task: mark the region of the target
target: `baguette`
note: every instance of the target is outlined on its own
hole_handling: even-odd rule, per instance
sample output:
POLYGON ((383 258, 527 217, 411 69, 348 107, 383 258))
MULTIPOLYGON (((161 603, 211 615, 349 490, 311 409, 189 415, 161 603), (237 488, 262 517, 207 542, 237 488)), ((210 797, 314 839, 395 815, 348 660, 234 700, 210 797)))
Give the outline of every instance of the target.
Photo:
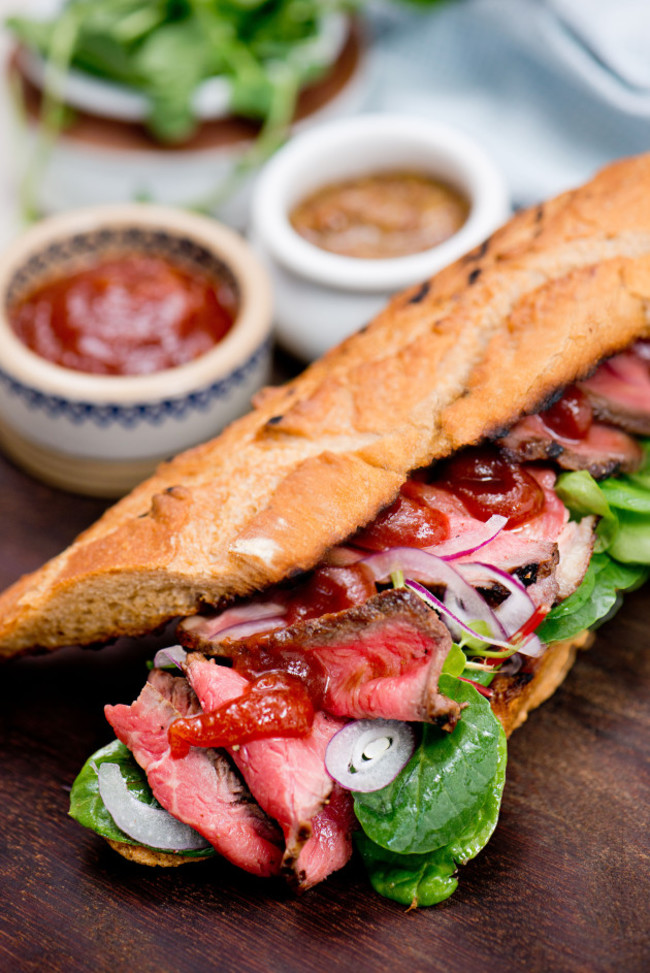
POLYGON ((261 393, 254 411, 228 428, 219 438, 176 457, 118 503, 60 555, 35 573, 22 578, 0 597, 0 655, 7 657, 30 650, 99 642, 153 630, 170 619, 267 586, 315 565, 327 550, 373 519, 396 496, 408 473, 512 425, 520 416, 535 412, 561 388, 590 373, 599 362, 650 332, 650 154, 610 165, 585 186, 518 215, 482 245, 427 282, 396 296, 367 328, 324 356, 288 385, 261 393))
MULTIPOLYGON (((397 296, 366 329, 341 344, 287 385, 261 392, 254 410, 213 441, 178 456, 105 513, 62 554, 0 595, 0 657, 74 644, 90 644, 147 633, 173 619, 259 591, 317 566, 326 553, 369 523, 395 499, 410 473, 481 441, 504 435, 517 421, 548 406, 566 386, 593 373, 600 362, 650 334, 650 155, 611 165, 586 186, 518 215, 484 244, 432 279, 397 296)), ((586 631, 567 640, 554 642, 517 675, 496 674, 490 686, 492 710, 508 736, 562 683, 579 649, 589 646, 593 635, 586 631)), ((109 838, 111 848, 140 864, 174 866, 188 859, 109 838)), ((303 883, 288 840, 281 868, 303 883)))

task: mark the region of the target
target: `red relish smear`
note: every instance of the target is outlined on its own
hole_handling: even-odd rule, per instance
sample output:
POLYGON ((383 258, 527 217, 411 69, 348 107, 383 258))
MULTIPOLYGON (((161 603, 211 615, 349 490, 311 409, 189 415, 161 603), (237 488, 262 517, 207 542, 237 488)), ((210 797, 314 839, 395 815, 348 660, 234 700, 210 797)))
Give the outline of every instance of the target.
POLYGON ((535 479, 522 465, 508 460, 496 447, 490 446, 472 447, 445 461, 434 480, 435 484, 460 498, 470 514, 482 521, 487 521, 494 513, 508 518, 506 529, 517 527, 541 513, 544 507, 545 501, 543 489, 535 479))
POLYGON ((574 385, 569 387, 554 405, 539 414, 545 426, 560 437, 571 440, 580 440, 587 437, 593 421, 593 410, 587 395, 574 385))
POLYGON ((314 718, 314 709, 304 683, 300 679, 285 672, 267 672, 253 680, 243 694, 213 710, 193 716, 180 718, 170 724, 168 734, 172 758, 181 758, 189 754, 190 746, 224 748, 258 739, 279 736, 305 736, 310 732, 314 718))

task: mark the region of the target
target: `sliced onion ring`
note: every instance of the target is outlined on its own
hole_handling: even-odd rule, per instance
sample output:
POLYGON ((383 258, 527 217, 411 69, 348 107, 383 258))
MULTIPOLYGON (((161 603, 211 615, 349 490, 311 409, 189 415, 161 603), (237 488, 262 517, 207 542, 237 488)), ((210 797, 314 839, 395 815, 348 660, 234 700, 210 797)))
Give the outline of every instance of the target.
MULTIPOLYGON (((509 595, 504 602, 495 609, 494 613, 508 637, 515 634, 535 612, 536 606, 526 588, 518 578, 492 565, 475 562, 470 564, 457 565, 457 568, 469 582, 492 581, 509 590, 509 595)), ((534 658, 544 653, 544 646, 536 635, 532 634, 517 647, 519 652, 534 658)))
POLYGON ((281 616, 269 616, 271 617, 241 622, 223 629, 216 635, 212 641, 219 642, 226 640, 238 640, 261 632, 272 631, 282 627, 286 627, 286 619, 281 616))
POLYGON ((223 631, 242 623, 277 617, 286 613, 286 606, 278 602, 266 601, 254 601, 250 603, 234 606, 214 616, 196 615, 183 619, 179 626, 180 630, 196 635, 207 640, 213 639, 223 631))
POLYGON ((153 661, 154 668, 168 668, 174 665, 180 669, 185 661, 187 654, 186 650, 181 645, 176 645, 158 650, 155 655, 153 661))
POLYGON ((375 792, 391 783, 411 758, 416 744, 415 733, 410 725, 401 721, 377 719, 356 721, 348 724, 334 735, 328 745, 325 757, 325 766, 331 777, 346 789, 363 793, 375 792))
MULTIPOLYGON (((461 618, 459 614, 417 582, 406 580, 405 587, 417 594, 431 608, 450 619, 456 627, 468 635, 480 641, 501 647, 507 650, 515 651, 519 647, 504 639, 495 637, 491 634, 476 631, 461 618)), ((480 616, 470 613, 470 617, 475 621, 482 620, 486 621, 490 629, 499 631, 499 625, 487 603, 484 603, 484 609, 480 616), (488 611, 492 617, 486 617, 488 611)))
POLYGON ((176 852, 201 850, 210 847, 209 843, 190 826, 179 821, 165 810, 152 807, 141 802, 129 791, 118 764, 104 761, 97 769, 100 795, 104 804, 118 827, 127 835, 140 844, 159 850, 176 852))
POLYGON ((464 532, 452 539, 435 546, 425 549, 428 553, 432 553, 446 560, 454 560, 463 556, 469 555, 486 546, 501 533, 508 521, 507 517, 500 515, 494 514, 480 527, 464 532))

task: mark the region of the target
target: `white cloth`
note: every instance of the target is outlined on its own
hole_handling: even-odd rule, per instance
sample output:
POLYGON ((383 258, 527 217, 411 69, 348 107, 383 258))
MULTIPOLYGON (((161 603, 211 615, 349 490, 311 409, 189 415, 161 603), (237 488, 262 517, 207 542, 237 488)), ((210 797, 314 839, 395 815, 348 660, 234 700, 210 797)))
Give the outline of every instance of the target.
POLYGON ((514 203, 523 206, 582 182, 608 160, 650 150, 650 0, 452 0, 434 7, 395 13, 376 6, 372 17, 376 27, 374 107, 424 114, 456 125, 481 142, 506 172, 514 203))

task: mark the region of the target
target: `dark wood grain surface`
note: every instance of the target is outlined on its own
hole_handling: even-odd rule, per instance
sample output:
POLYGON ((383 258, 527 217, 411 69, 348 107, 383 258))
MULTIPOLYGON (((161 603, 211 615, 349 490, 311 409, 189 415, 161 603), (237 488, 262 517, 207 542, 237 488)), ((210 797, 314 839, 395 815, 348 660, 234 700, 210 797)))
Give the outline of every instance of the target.
MULTIPOLYGON (((511 739, 508 777, 500 825, 485 852, 462 870, 458 892, 443 906, 411 913, 373 894, 356 862, 301 898, 293 898, 280 884, 254 879, 214 861, 164 870, 129 864, 67 816, 68 789, 86 757, 112 737, 102 712, 104 702, 130 702, 141 686, 152 645, 120 643, 100 651, 65 650, 50 657, 23 659, 3 666, 0 720, 0 971, 153 971, 157 973, 214 970, 247 973, 291 973, 457 971, 638 971, 650 969, 650 646, 648 592, 629 595, 621 612, 600 631, 594 648, 581 656, 561 690, 511 739)), ((6 585, 57 552, 102 511, 104 503, 49 490, 0 458, 0 585, 6 585)))

